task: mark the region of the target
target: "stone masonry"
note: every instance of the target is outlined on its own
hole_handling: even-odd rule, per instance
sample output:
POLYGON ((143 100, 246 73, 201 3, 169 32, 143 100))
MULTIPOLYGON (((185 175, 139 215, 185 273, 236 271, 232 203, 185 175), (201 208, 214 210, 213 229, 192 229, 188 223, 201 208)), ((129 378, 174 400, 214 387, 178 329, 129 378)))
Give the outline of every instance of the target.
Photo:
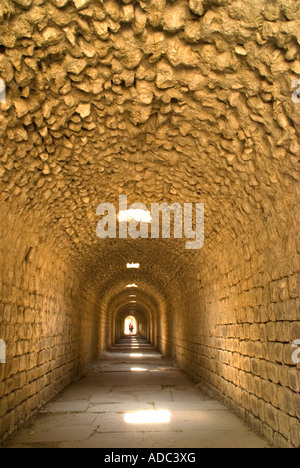
POLYGON ((300 447, 300 388, 299 365, 292 361, 293 341, 300 338, 299 310, 299 205, 300 105, 295 98, 295 81, 300 79, 300 2, 292 0, 0 0, 0 78, 5 84, 5 98, 0 101, 0 338, 7 346, 6 364, 0 364, 0 429, 1 441, 74 379, 81 375, 87 365, 122 335, 125 316, 134 313, 146 338, 166 356, 172 358, 205 390, 225 402, 276 447, 300 447), (127 195, 130 203, 205 203, 205 243, 201 251, 187 251, 181 239, 100 240, 96 234, 96 207, 105 201, 117 205, 119 194, 127 195), (137 283, 135 311, 129 304, 127 284, 137 283), (139 271, 126 270, 126 262, 140 262, 139 271))

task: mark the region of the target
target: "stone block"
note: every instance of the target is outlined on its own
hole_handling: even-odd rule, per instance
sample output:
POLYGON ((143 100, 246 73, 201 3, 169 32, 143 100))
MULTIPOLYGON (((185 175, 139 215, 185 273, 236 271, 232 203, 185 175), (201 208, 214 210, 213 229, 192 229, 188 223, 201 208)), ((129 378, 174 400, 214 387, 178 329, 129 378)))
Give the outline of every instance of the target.
POLYGON ((264 419, 267 424, 276 432, 278 432, 279 428, 278 415, 279 411, 271 405, 267 403, 266 403, 265 407, 265 411, 264 415, 265 419, 264 419))

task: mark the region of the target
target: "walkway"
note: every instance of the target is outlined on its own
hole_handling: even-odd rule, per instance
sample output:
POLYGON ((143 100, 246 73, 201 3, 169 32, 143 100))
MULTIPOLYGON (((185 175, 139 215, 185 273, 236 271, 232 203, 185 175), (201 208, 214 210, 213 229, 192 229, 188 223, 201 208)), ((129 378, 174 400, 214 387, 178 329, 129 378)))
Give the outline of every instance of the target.
POLYGON ((261 448, 268 447, 267 443, 259 437, 244 423, 224 406, 204 395, 196 388, 195 383, 160 355, 150 344, 140 337, 128 337, 120 340, 111 351, 107 353, 89 367, 87 374, 79 381, 72 384, 47 405, 6 443, 5 447, 15 448, 19 447, 96 448, 175 448, 234 447, 261 448))

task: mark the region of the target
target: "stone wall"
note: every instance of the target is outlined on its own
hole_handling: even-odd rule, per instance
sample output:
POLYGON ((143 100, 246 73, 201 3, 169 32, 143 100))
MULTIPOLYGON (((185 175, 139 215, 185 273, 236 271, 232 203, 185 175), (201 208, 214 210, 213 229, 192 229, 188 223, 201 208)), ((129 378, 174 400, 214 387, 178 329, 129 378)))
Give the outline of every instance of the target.
MULTIPOLYGON (((299 397, 300 383, 299 365, 292 361, 292 342, 300 337, 299 307, 300 275, 299 251, 296 246, 296 236, 292 234, 297 227, 287 214, 290 235, 284 242, 279 238, 264 245, 263 236, 258 234, 247 248, 237 239, 221 252, 214 252, 209 255, 210 260, 202 269, 199 299, 197 305, 189 304, 193 323, 186 322, 185 332, 176 337, 176 356, 180 365, 199 383, 199 387, 213 394, 233 408, 241 417, 276 446, 283 447, 300 447, 300 401, 299 397)), ((249 229, 249 241, 251 234, 249 229)))
POLYGON ((0 244, 1 248, 0 315, 0 338, 5 341, 7 349, 6 364, 0 364, 0 435, 4 438, 33 412, 56 394, 82 372, 87 364, 98 355, 99 341, 98 330, 99 315, 94 291, 84 287, 79 282, 78 271, 74 271, 71 263, 67 263, 61 259, 53 243, 40 243, 34 233, 28 227, 28 218, 20 218, 20 214, 2 205, 1 212, 6 222, 1 224, 0 244))

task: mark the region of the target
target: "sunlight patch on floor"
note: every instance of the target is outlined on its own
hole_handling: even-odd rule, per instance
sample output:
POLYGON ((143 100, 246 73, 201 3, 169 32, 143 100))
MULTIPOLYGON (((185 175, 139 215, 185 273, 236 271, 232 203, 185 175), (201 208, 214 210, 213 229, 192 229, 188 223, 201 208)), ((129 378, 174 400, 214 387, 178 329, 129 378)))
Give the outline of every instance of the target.
POLYGON ((125 422, 129 424, 163 424, 170 423, 171 419, 171 415, 170 411, 166 410, 148 410, 144 411, 140 411, 133 413, 125 413, 125 422))

